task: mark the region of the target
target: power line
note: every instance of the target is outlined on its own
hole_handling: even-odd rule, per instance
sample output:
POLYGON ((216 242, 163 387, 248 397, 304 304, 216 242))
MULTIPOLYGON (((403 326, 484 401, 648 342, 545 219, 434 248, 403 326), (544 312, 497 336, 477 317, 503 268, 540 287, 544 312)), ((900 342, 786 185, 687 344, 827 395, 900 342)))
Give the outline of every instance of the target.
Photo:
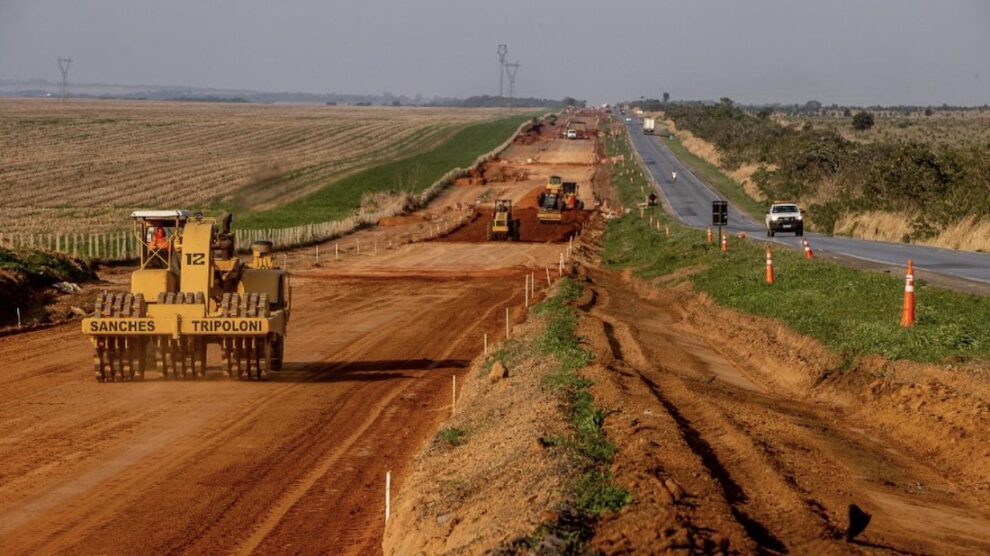
POLYGON ((505 70, 509 80, 509 95, 508 102, 509 108, 512 108, 513 103, 513 99, 515 95, 516 78, 520 63, 517 61, 513 63, 505 63, 505 70))
POLYGON ((60 57, 57 59, 61 71, 62 77, 60 95, 62 100, 65 101, 68 96, 68 73, 72 61, 71 57, 67 58, 60 57))
POLYGON ((499 70, 500 73, 499 78, 499 96, 500 98, 504 96, 504 81, 506 60, 508 49, 507 44, 499 44, 497 47, 497 51, 500 69, 499 70))

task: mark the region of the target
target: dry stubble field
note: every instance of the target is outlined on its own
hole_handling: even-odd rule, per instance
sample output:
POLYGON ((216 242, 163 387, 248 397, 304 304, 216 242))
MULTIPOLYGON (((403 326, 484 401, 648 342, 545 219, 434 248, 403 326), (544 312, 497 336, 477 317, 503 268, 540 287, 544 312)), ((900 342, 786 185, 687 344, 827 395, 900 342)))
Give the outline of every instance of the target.
POLYGON ((496 111, 451 109, 305 106, 152 102, 0 100, 0 210, 5 216, 0 225, 1 232, 51 232, 118 229, 129 210, 140 207, 203 207, 218 203, 246 210, 271 207, 312 192, 332 180, 368 166, 427 150, 442 142, 463 125, 497 117, 496 111))

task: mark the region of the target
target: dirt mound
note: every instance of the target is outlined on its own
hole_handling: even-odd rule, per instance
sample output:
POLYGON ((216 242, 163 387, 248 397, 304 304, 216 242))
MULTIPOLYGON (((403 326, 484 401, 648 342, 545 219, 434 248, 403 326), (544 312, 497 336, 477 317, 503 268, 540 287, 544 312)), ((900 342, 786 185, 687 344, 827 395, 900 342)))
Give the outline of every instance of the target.
POLYGON ((483 170, 483 178, 489 182, 519 182, 529 180, 529 173, 527 170, 513 167, 508 165, 503 161, 493 161, 485 166, 483 170))
MULTIPOLYGON (((553 243, 566 241, 576 233, 583 223, 589 220, 593 211, 588 210, 576 211, 566 211, 562 213, 562 222, 555 224, 546 224, 540 223, 537 217, 537 208, 513 208, 513 219, 519 221, 520 236, 519 241, 527 242, 553 243)), ((492 220, 491 209, 481 209, 474 212, 466 224, 443 237, 438 241, 467 242, 486 242, 488 229, 492 220)))
POLYGON ((430 220, 423 215, 419 214, 411 214, 407 215, 403 215, 387 217, 381 219, 377 222, 377 226, 382 227, 391 227, 428 222, 430 220))

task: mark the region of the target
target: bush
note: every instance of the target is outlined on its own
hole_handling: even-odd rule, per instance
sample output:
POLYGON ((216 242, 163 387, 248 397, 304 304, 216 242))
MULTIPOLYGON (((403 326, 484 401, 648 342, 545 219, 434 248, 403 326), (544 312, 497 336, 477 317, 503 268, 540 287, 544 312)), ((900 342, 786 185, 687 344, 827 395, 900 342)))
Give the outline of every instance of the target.
MULTIPOLYGON (((990 157, 979 147, 930 146, 922 143, 878 142, 865 144, 848 141, 836 132, 820 129, 795 129, 781 126, 770 120, 752 116, 728 104, 713 106, 679 104, 667 108, 667 114, 678 126, 717 146, 723 154, 723 166, 731 170, 746 162, 766 165, 753 175, 753 182, 768 199, 792 198, 799 201, 813 198, 819 203, 812 208, 816 213, 811 222, 815 230, 830 232, 841 214, 874 210, 897 211, 922 215, 911 238, 931 237, 966 216, 990 216, 990 157)), ((858 120, 873 122, 873 115, 866 111, 855 115, 858 120)))
POLYGON ((853 116, 852 123, 853 128, 858 131, 866 131, 873 127, 874 123, 874 116, 870 113, 864 111, 860 111, 853 116))
POLYGON ((441 429, 436 438, 437 443, 447 447, 454 447, 459 446, 465 443, 466 432, 458 428, 449 427, 441 429))

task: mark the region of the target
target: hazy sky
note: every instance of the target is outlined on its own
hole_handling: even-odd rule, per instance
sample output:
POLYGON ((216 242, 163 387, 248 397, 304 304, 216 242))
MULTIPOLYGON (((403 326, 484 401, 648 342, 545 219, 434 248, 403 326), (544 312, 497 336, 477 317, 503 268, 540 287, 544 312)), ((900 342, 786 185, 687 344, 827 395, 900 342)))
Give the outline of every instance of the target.
POLYGON ((504 0, 485 2, 469 0, 347 1, 283 0, 0 0, 0 79, 59 78, 56 57, 69 54, 75 60, 69 79, 82 82, 246 88, 255 90, 461 96, 498 92, 497 43, 509 43, 509 59, 520 61, 517 95, 561 98, 564 94, 599 102, 658 95, 664 90, 681 99, 729 97, 745 102, 821 100, 826 103, 990 104, 990 0, 878 0, 844 1, 781 0, 659 1, 504 0))

